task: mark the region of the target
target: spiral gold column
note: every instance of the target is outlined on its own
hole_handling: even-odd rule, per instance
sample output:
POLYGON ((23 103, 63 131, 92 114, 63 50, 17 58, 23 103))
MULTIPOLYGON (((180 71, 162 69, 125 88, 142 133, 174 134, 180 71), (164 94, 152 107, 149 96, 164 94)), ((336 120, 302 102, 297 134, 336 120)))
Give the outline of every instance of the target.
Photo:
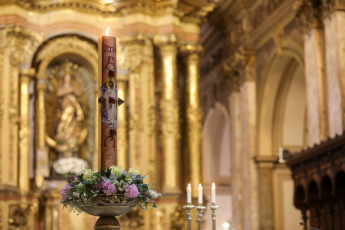
MULTIPOLYGON (((199 76, 199 57, 202 51, 202 47, 197 45, 186 45, 181 48, 182 54, 184 55, 187 72, 186 102, 187 104, 186 112, 188 131, 188 152, 190 169, 190 181, 192 188, 196 188, 201 182, 201 118, 200 99, 199 76)), ((193 197, 197 197, 197 190, 193 189, 193 197)))
MULTIPOLYGON (((127 138, 127 131, 126 133, 127 122, 126 107, 127 106, 123 105, 118 107, 118 127, 117 131, 118 135, 118 165, 122 167, 125 171, 127 168, 127 138)), ((118 76, 118 97, 125 101, 126 101, 127 82, 126 81, 121 79, 121 76, 118 76)))
POLYGON ((29 191, 30 189, 29 165, 30 164, 29 160, 30 148, 30 140, 31 132, 30 134, 29 113, 29 87, 31 79, 35 73, 35 69, 26 69, 20 71, 20 117, 19 140, 19 187, 21 191, 29 191))
POLYGON ((164 159, 163 162, 163 193, 180 193, 179 184, 178 171, 179 137, 179 109, 177 97, 177 73, 176 58, 177 52, 175 35, 171 35, 169 36, 155 36, 155 42, 159 47, 162 64, 162 97, 160 106, 162 117, 162 128, 163 150, 164 159))

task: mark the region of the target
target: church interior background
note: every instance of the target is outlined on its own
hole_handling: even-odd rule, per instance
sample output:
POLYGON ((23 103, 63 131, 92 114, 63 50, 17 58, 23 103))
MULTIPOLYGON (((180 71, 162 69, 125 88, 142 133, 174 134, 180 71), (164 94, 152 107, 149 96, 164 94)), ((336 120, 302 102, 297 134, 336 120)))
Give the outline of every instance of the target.
MULTIPOLYGON (((193 199, 197 199, 197 185, 203 183, 205 200, 210 203, 210 188, 213 181, 217 187, 217 202, 222 207, 217 212, 217 228, 222 229, 226 221, 233 230, 275 230, 304 229, 299 223, 304 220, 315 227, 332 226, 324 229, 344 229, 345 159, 344 143, 332 141, 342 137, 345 123, 345 2, 340 0, 15 0, 0 0, 0 229, 19 229, 23 227, 33 230, 93 229, 95 218, 85 214, 76 215, 59 205, 63 177, 57 173, 64 165, 56 166, 55 162, 63 156, 76 156, 93 169, 97 169, 98 139, 96 130, 99 117, 97 99, 97 39, 110 26, 110 34, 117 37, 118 95, 126 102, 118 110, 118 163, 124 170, 133 167, 150 174, 148 179, 163 196, 158 201, 159 209, 146 211, 138 209, 121 218, 122 229, 186 229, 186 216, 182 207, 186 202, 186 186, 191 183, 193 190, 193 199), (323 161, 313 157, 313 148, 320 155, 326 145, 329 159, 334 147, 339 160, 320 166, 323 161), (316 166, 303 174, 294 164, 311 165, 300 163, 309 156, 316 166), (322 198, 330 198, 320 206, 312 206, 313 202, 319 202, 322 198)), ((203 229, 211 229, 211 216, 207 210, 203 229)))

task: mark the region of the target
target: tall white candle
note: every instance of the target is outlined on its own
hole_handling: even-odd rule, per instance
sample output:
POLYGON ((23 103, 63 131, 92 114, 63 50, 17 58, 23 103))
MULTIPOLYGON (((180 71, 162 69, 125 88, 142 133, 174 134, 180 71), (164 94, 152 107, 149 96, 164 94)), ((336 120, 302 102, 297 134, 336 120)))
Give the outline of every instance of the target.
POLYGON ((201 185, 202 184, 199 184, 198 193, 198 203, 200 206, 203 202, 203 196, 202 198, 203 194, 203 189, 201 185))
POLYGON ((216 202, 216 190, 215 183, 212 184, 211 193, 211 197, 212 199, 211 200, 214 205, 216 202))
POLYGON ((187 203, 190 204, 191 204, 191 186, 192 185, 188 184, 187 191, 187 203))

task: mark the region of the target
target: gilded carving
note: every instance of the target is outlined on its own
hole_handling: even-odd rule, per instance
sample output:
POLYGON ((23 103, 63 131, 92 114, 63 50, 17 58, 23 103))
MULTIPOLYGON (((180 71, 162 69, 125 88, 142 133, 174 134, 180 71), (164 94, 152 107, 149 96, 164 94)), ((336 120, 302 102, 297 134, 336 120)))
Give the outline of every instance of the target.
MULTIPOLYGON (((98 61, 97 60, 98 55, 96 45, 89 42, 81 39, 77 36, 63 36, 65 37, 60 37, 49 40, 38 52, 35 58, 34 63, 40 63, 38 72, 39 76, 45 77, 45 71, 52 60, 62 54, 69 53, 75 54, 81 56, 90 63, 93 71, 97 70, 98 61)), ((96 81, 96 73, 92 77, 95 83, 96 81)))
POLYGON ((15 206, 13 210, 10 214, 10 218, 8 220, 9 225, 15 227, 16 229, 20 229, 27 226, 29 217, 38 211, 38 204, 34 203, 35 204, 25 205, 18 205, 16 208, 15 206))
POLYGON ((178 104, 177 100, 172 99, 168 99, 166 100, 162 100, 159 106, 160 110, 161 110, 164 117, 164 121, 162 124, 162 128, 163 136, 173 137, 175 138, 179 136, 179 125, 178 120, 179 122, 179 116, 177 108, 178 104))
POLYGON ((16 65, 21 62, 23 63, 27 62, 30 56, 33 52, 43 40, 43 37, 39 34, 33 32, 29 32, 24 29, 21 27, 16 25, 16 26, 7 27, 6 30, 7 29, 6 33, 7 33, 6 39, 7 49, 9 49, 11 64, 16 65))
MULTIPOLYGON (((143 1, 139 3, 137 0, 127 0, 115 1, 112 3, 108 3, 104 1, 98 1, 70 0, 58 1, 50 0, 42 2, 43 1, 33 1, 29 2, 20 0, 12 0, 11 3, 32 11, 45 12, 58 9, 70 9, 93 14, 101 14, 104 16, 121 16, 125 14, 138 13, 153 15, 162 15, 168 13, 178 15, 183 21, 197 23, 204 22, 207 14, 214 8, 214 3, 201 0, 197 0, 191 1, 192 0, 166 1, 159 1, 153 0, 143 1)), ((0 5, 9 4, 7 0, 0 0, 0 5)))

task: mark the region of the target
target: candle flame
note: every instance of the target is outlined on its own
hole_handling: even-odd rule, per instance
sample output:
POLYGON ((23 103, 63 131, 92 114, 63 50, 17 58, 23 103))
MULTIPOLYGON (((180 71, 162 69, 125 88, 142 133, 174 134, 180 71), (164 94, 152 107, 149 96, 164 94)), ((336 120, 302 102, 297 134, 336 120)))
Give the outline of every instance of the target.
POLYGON ((212 188, 215 188, 215 183, 212 183, 212 188))
POLYGON ((189 188, 191 188, 191 184, 189 182, 188 187, 189 188))
POLYGON ((199 189, 202 189, 202 185, 200 183, 199 185, 199 189))
POLYGON ((109 32, 109 28, 110 30, 109 25, 106 31, 106 36, 108 36, 109 32))

